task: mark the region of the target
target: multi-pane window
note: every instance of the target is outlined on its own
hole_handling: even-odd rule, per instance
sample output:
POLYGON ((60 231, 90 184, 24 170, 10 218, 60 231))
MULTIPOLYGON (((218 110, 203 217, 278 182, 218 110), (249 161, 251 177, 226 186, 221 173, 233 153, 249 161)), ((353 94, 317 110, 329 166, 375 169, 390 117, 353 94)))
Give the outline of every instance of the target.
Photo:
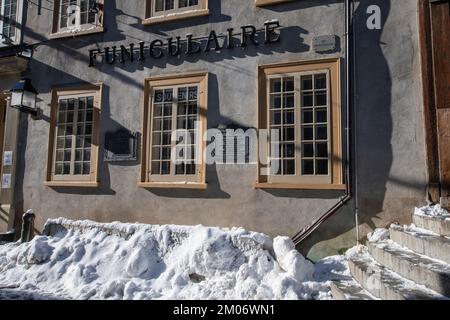
POLYGON ((54 172, 55 176, 82 176, 91 174, 91 160, 94 106, 94 96, 84 96, 86 97, 68 98, 63 98, 59 101, 57 127, 57 136, 55 156, 55 167, 54 172))
POLYGON ((204 16, 209 15, 208 0, 147 0, 146 13, 143 23, 146 24, 151 24, 193 17, 204 16))
POLYGON ((152 155, 151 174, 154 176, 174 175, 179 176, 182 181, 182 176, 196 175, 195 151, 199 120, 198 105, 198 85, 192 85, 186 86, 182 86, 163 88, 154 88, 152 114, 153 114, 152 137, 152 155), (174 139, 172 139, 172 133, 174 133, 174 139))
POLYGON ((87 85, 74 88, 68 88, 54 89, 53 93, 50 136, 49 147, 49 161, 46 184, 51 185, 56 185, 61 186, 63 182, 71 186, 74 183, 89 183, 93 186, 97 185, 99 137, 99 129, 101 98, 101 85, 87 85))
POLYGON ((258 180, 260 184, 278 184, 283 183, 308 187, 312 185, 333 185, 337 188, 342 185, 342 160, 340 118, 340 97, 338 81, 338 74, 339 66, 337 61, 325 61, 310 64, 302 63, 263 67, 264 82, 265 97, 260 99, 264 102, 259 116, 260 129, 269 129, 271 138, 267 153, 267 162, 261 165, 267 169, 267 174, 259 174, 258 180))
POLYGON ((58 4, 56 17, 57 17, 56 25, 58 29, 53 31, 55 32, 84 31, 95 30, 102 27, 102 15, 103 1, 93 0, 60 0, 55 3, 58 4))
POLYGON ((143 144, 146 148, 143 152, 141 187, 171 187, 202 188, 206 187, 205 174, 206 165, 202 158, 205 145, 202 139, 206 129, 207 89, 207 73, 201 72, 182 76, 176 76, 160 77, 146 80, 145 88, 148 99, 145 105, 144 112, 145 125, 144 129, 143 144))
POLYGON ((11 41, 15 41, 16 29, 17 18, 18 4, 18 0, 1 0, 1 16, 0 23, 2 35, 2 40, 11 41))

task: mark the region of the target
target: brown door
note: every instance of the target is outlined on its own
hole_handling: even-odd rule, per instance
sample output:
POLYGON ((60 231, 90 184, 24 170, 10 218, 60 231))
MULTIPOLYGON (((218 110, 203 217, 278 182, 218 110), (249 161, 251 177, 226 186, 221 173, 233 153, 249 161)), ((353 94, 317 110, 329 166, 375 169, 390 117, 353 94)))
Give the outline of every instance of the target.
POLYGON ((450 0, 422 0, 420 10, 422 59, 423 71, 425 120, 426 124, 428 164, 430 183, 430 196, 433 201, 441 201, 446 207, 450 207, 450 83, 450 0))

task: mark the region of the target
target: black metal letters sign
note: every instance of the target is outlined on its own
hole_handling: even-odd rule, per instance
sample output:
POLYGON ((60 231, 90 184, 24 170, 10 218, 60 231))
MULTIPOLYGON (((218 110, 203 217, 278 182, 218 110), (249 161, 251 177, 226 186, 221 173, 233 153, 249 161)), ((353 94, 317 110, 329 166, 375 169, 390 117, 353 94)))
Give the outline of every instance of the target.
POLYGON ((137 44, 132 43, 126 46, 125 45, 115 46, 93 49, 89 50, 89 66, 93 67, 98 63, 114 64, 118 62, 123 63, 136 60, 141 61, 148 59, 160 59, 165 56, 170 57, 179 57, 210 52, 212 50, 219 52, 222 50, 228 50, 239 47, 244 48, 250 45, 257 46, 262 44, 267 45, 273 43, 277 43, 281 41, 281 35, 276 30, 280 28, 280 24, 278 20, 272 20, 264 23, 264 28, 258 29, 253 25, 245 25, 240 28, 240 32, 236 33, 234 28, 229 28, 225 34, 217 34, 213 29, 208 36, 195 37, 191 34, 187 34, 183 39, 179 36, 174 38, 160 39, 156 39, 148 43, 142 41, 137 44), (258 40, 259 36, 263 36, 264 40, 258 40))

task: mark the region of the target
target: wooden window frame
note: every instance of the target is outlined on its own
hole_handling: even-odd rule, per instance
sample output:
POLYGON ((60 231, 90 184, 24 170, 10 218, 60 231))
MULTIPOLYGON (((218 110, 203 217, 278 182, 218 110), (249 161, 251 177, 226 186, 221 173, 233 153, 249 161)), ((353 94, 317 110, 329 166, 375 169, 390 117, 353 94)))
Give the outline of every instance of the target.
POLYGON ((47 169, 46 178, 44 185, 52 187, 99 187, 99 153, 101 125, 101 115, 102 99, 103 83, 92 84, 70 87, 56 87, 52 89, 52 95, 50 121, 50 127, 48 149, 47 169), (92 136, 92 141, 90 175, 84 175, 79 177, 72 175, 62 178, 55 178, 54 172, 55 162, 55 149, 57 129, 57 122, 59 102, 61 97, 82 97, 80 96, 93 95, 94 99, 93 127, 92 136))
POLYGON ((198 0, 199 3, 196 9, 189 9, 189 7, 181 9, 177 9, 171 10, 167 13, 155 14, 154 11, 154 0, 146 0, 145 18, 144 18, 142 23, 145 25, 150 25, 180 20, 197 17, 207 16, 210 14, 209 5, 209 0, 198 0))
MULTIPOLYGON (((208 91, 208 72, 203 71, 186 74, 161 76, 145 79, 144 90, 143 127, 141 161, 141 172, 140 176, 139 187, 146 188, 160 188, 183 189, 199 189, 204 190, 207 188, 206 177, 206 163, 203 156, 206 149, 206 142, 203 137, 207 129, 208 91), (161 178, 156 181, 151 179, 151 174, 150 159, 152 158, 151 151, 151 137, 153 121, 152 113, 153 105, 152 93, 154 88, 183 86, 187 86, 197 84, 199 88, 198 97, 198 112, 200 120, 200 124, 198 128, 198 141, 200 144, 198 151, 197 178, 195 182, 181 181, 175 181, 171 178, 166 181, 161 181, 161 178)), ((176 175, 170 175, 169 177, 176 177, 176 175)))
POLYGON ((265 6, 274 5, 291 2, 293 2, 293 0, 255 0, 255 4, 257 7, 261 7, 265 6))
POLYGON ((297 179, 286 179, 283 181, 282 177, 278 177, 274 181, 267 176, 261 174, 262 164, 258 160, 257 171, 257 180, 255 184, 255 188, 264 189, 294 189, 317 190, 345 190, 345 185, 343 181, 343 166, 342 127, 341 92, 341 75, 340 68, 341 62, 340 58, 325 59, 308 61, 302 61, 262 65, 258 69, 258 82, 257 86, 258 98, 258 129, 268 129, 268 113, 267 82, 270 77, 275 75, 282 76, 293 74, 308 74, 326 70, 329 74, 330 94, 329 94, 331 101, 329 102, 330 110, 329 119, 331 116, 330 124, 330 156, 331 166, 329 174, 331 179, 330 182, 325 182, 321 179, 313 180, 309 181, 298 176, 297 179))
POLYGON ((105 31, 104 26, 104 15, 105 11, 104 7, 104 0, 97 0, 99 7, 99 11, 97 21, 98 19, 98 25, 93 28, 81 28, 81 30, 74 31, 69 29, 65 30, 60 30, 60 16, 61 0, 55 0, 54 3, 53 21, 52 28, 52 32, 49 36, 50 39, 54 39, 70 37, 86 35, 100 33, 105 31))

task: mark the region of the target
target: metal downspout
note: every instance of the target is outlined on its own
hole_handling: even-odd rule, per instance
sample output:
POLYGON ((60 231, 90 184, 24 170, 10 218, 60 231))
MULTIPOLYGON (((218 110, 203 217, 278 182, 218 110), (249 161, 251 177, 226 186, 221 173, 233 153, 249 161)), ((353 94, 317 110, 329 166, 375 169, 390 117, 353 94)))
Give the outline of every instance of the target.
MULTIPOLYGON (((352 199, 352 173, 351 160, 352 155, 351 151, 352 135, 352 130, 351 113, 354 100, 353 91, 353 87, 352 76, 354 80, 354 72, 352 75, 352 62, 355 67, 355 58, 353 54, 355 46, 352 40, 352 36, 354 32, 354 24, 352 23, 353 13, 353 0, 345 0, 345 59, 346 97, 345 95, 346 107, 345 136, 346 142, 345 167, 345 182, 346 186, 345 195, 332 207, 311 225, 303 229, 292 238, 296 246, 307 238, 325 221, 352 199)), ((358 213, 356 204, 355 214, 356 236, 357 243, 359 242, 358 213)), ((356 195, 356 186, 354 187, 356 195)), ((356 171, 356 164, 355 166, 355 173, 356 171)))

